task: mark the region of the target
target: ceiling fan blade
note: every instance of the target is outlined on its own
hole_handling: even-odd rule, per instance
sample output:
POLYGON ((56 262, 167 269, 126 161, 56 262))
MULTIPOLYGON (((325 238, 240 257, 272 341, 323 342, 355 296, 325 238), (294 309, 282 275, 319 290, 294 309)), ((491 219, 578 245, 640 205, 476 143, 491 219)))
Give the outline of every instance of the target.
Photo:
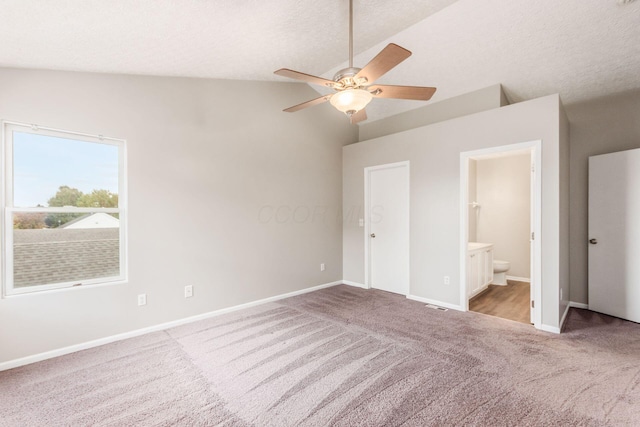
POLYGON ((283 68, 278 70, 273 73, 280 76, 281 76, 304 81, 310 83, 328 87, 333 88, 336 82, 319 77, 311 75, 288 69, 283 68))
POLYGON ((421 100, 430 100, 433 95, 436 91, 435 87, 402 86, 389 85, 374 85, 367 88, 368 91, 371 92, 374 97, 379 98, 393 98, 398 99, 421 100))
POLYGON ((325 102, 329 100, 333 95, 334 94, 328 94, 314 99, 288 108, 283 110, 283 111, 288 112, 295 112, 305 108, 317 105, 325 102))
POLYGON ((363 121, 367 119, 367 115, 365 109, 362 109, 357 112, 351 115, 350 118, 350 123, 353 124, 363 121))
POLYGON ((373 82, 393 68, 412 55, 410 51, 392 43, 390 43, 361 70, 357 74, 354 78, 366 78, 369 84, 373 83, 373 82))

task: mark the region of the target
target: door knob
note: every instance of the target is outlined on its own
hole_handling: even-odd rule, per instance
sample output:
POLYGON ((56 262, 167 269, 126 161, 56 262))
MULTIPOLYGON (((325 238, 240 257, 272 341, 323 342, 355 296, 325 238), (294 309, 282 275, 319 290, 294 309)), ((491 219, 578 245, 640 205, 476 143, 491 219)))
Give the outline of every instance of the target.
POLYGON ((590 245, 591 244, 595 244, 594 245, 598 243, 597 240, 598 239, 593 238, 589 240, 590 245))
POLYGON ((375 233, 371 233, 370 237, 373 238, 375 238, 375 236, 376 238, 375 233))

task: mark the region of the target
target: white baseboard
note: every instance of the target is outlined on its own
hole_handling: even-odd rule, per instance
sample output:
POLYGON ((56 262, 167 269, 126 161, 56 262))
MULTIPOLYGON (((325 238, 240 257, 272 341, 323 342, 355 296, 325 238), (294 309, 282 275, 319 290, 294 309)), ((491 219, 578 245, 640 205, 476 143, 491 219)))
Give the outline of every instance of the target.
POLYGON ((344 280, 340 283, 347 285, 361 288, 365 289, 369 289, 368 286, 365 285, 361 283, 350 281, 344 280))
POLYGON ((560 326, 557 333, 560 333, 561 330, 564 325, 567 316, 570 308, 575 308, 588 309, 588 304, 581 303, 569 301, 567 306, 563 314, 560 322, 560 326))
POLYGON ((560 334, 560 329, 561 328, 552 326, 541 324, 539 328, 538 326, 538 329, 543 331, 552 333, 556 334, 560 334))
POLYGON ((45 360, 83 350, 142 335, 149 333, 163 330, 232 312, 291 297, 342 284, 345 282, 343 280, 319 285, 288 293, 262 299, 189 317, 110 336, 57 349, 0 363, 0 371, 6 370, 45 360))
POLYGON ((589 309, 589 308, 588 304, 576 302, 570 301, 569 303, 569 307, 576 308, 585 309, 589 309))
POLYGON ((455 310, 459 311, 463 311, 461 306, 459 305, 444 302, 426 298, 413 295, 407 295, 406 298, 412 300, 420 302, 427 304, 432 304, 438 306, 455 310))
POLYGON ((574 307, 579 308, 589 308, 586 304, 581 303, 569 302, 566 307, 564 313, 563 313, 558 327, 553 327, 546 325, 541 325, 540 329, 550 332, 556 333, 560 333, 563 327, 567 317, 570 308, 574 307))
POLYGON ((562 330, 564 323, 568 314, 569 310, 571 307, 570 303, 568 303, 562 316, 560 321, 560 325, 559 330, 562 330))
POLYGON ((507 280, 511 280, 516 281, 530 283, 530 278, 520 277, 515 276, 511 276, 507 275, 506 278, 507 280))

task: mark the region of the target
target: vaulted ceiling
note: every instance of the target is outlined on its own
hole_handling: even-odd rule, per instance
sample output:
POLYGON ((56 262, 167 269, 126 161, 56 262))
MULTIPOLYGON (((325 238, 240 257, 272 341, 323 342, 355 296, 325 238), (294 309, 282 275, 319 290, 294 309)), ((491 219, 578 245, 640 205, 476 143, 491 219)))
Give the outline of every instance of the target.
MULTIPOLYGON (((286 67, 331 79, 335 71, 346 66, 348 55, 348 0, 55 0, 1 0, 0 5, 0 66, 170 76, 180 76, 248 80, 288 81, 272 74, 275 69, 286 67)), ((414 55, 380 79, 379 83, 438 87, 433 102, 502 82, 510 101, 514 102, 558 92, 567 104, 640 88, 640 1, 618 0, 354 0, 355 65, 362 67, 388 43, 394 42, 412 51, 414 55)), ((373 101, 367 109, 371 121, 424 105, 419 101, 384 100, 373 101)), ((312 108, 331 108, 328 104, 312 108)))

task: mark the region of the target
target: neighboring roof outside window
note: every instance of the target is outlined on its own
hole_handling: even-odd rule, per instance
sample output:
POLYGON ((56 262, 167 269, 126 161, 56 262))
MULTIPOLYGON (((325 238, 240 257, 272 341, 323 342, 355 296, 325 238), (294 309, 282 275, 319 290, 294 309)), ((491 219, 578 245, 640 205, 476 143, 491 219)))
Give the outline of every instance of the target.
POLYGON ((106 213, 99 212, 84 215, 62 225, 58 228, 65 229, 80 229, 103 228, 119 228, 119 219, 106 213))
POLYGON ((51 229, 36 229, 14 230, 14 247, 14 287, 21 288, 48 283, 81 282, 85 280, 120 275, 119 250, 120 244, 118 228, 109 228, 65 229, 61 228, 51 229))

